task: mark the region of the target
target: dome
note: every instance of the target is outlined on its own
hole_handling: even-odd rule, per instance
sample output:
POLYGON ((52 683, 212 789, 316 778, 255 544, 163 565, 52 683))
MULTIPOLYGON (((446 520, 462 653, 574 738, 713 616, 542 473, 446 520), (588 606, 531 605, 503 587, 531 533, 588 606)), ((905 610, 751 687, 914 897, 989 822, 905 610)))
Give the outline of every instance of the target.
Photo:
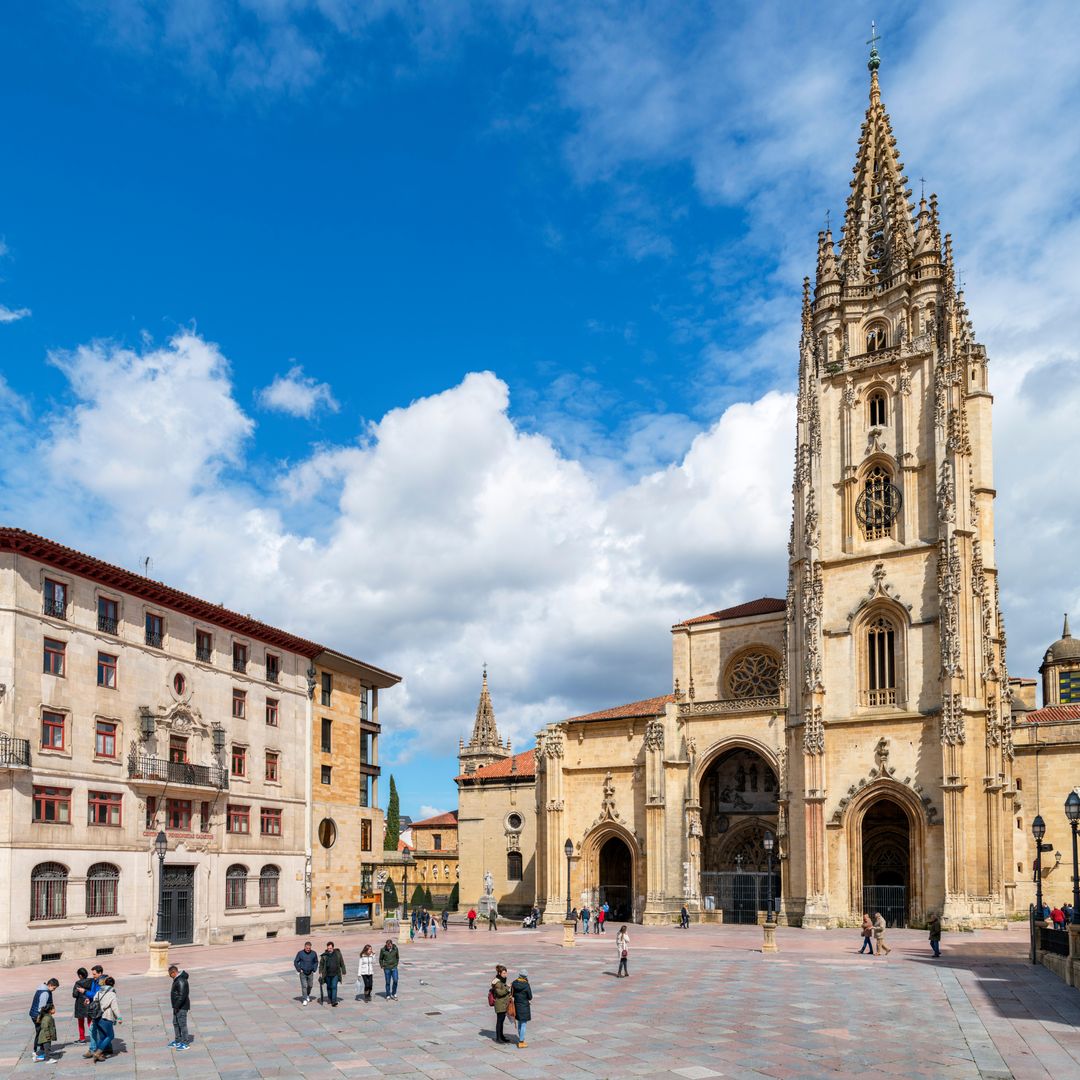
POLYGON ((1072 637, 1069 626, 1068 615, 1066 614, 1061 638, 1049 647, 1044 658, 1044 663, 1050 663, 1068 660, 1080 660, 1080 639, 1072 637))

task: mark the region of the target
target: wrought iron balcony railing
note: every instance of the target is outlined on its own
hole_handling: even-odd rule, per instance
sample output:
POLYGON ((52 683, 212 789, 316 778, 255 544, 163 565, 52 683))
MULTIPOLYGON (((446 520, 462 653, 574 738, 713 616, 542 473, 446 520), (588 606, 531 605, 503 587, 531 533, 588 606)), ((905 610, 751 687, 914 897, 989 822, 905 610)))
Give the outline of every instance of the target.
POLYGON ((61 619, 66 619, 66 604, 60 600, 52 600, 46 598, 43 602, 43 610, 45 615, 61 619))
POLYGON ((100 632, 108 633, 113 635, 117 634, 118 628, 118 619, 99 614, 97 620, 97 627, 100 632))
POLYGON ((266 668, 266 681, 277 684, 279 680, 279 672, 277 668, 266 668))
POLYGON ((0 767, 28 767, 30 763, 30 747, 29 740, 16 738, 6 734, 0 733, 0 767))
POLYGON ((246 673, 247 667, 247 663, 246 659, 234 656, 233 661, 233 671, 241 673, 246 673))
POLYGON ((163 638, 163 634, 159 632, 155 632, 148 629, 145 633, 145 641, 147 645, 156 648, 162 648, 163 638))
POLYGON ((133 748, 128 757, 128 778, 179 784, 224 790, 228 789, 229 779, 227 771, 220 765, 200 765, 184 762, 175 762, 139 753, 133 748))
POLYGON ((212 648, 196 647, 196 659, 199 661, 208 663, 212 661, 213 652, 212 648))

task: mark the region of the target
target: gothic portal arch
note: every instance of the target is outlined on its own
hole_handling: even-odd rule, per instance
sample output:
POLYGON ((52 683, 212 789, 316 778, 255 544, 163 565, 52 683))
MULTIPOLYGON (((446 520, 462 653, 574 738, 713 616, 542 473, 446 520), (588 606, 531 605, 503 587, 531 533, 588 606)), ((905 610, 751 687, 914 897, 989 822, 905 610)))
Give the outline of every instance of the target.
POLYGON ((644 869, 639 844, 636 837, 618 822, 608 821, 587 832, 582 847, 585 876, 585 901, 591 908, 606 901, 609 905, 609 919, 626 922, 639 921, 642 905, 639 901, 643 891, 640 884, 644 869))

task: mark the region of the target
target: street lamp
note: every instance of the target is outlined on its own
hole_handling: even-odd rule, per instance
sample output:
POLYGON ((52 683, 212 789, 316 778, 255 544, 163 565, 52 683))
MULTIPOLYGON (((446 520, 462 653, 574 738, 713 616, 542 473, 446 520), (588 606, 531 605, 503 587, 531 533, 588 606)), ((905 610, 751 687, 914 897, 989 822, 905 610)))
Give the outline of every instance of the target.
POLYGON ((1037 852, 1035 866, 1036 888, 1036 917, 1041 920, 1043 907, 1041 872, 1041 862, 1043 847, 1043 840, 1046 830, 1045 822, 1041 815, 1037 815, 1032 822, 1032 833, 1036 842, 1037 852))
MULTIPOLYGON (((568 923, 571 919, 571 884, 570 880, 571 872, 571 859, 574 847, 572 840, 568 838, 565 842, 564 847, 564 851, 567 862, 567 870, 566 919, 568 923)), ((1075 826, 1074 828, 1074 838, 1075 836, 1075 826)))
POLYGON ((774 837, 771 832, 766 831, 763 840, 763 845, 767 856, 768 878, 768 898, 767 921, 774 922, 773 883, 773 861, 774 837))
POLYGON ((1072 835, 1073 875, 1073 909, 1071 921, 1074 925, 1080 923, 1080 864, 1078 864, 1078 827, 1080 827, 1080 797, 1074 789, 1068 796, 1065 802, 1065 814, 1070 824, 1072 835))
POLYGON ((408 866, 411 861, 411 853, 407 847, 403 853, 403 859, 402 863, 403 869, 403 884, 402 907, 402 923, 406 922, 408 915, 408 911, 407 907, 408 901, 407 878, 408 870, 408 866))
POLYGON ((164 862, 167 851, 167 836, 163 830, 159 830, 152 846, 159 860, 157 926, 155 936, 155 941, 160 942, 166 941, 164 910, 164 862))

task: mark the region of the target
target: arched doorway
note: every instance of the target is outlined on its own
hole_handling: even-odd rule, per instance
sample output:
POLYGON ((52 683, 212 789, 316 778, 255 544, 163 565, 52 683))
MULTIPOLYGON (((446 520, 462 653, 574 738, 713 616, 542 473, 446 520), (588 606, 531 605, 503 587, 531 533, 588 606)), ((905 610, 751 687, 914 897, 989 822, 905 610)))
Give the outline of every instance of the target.
POLYGON ((881 912, 889 926, 907 926, 911 896, 911 829, 907 813, 901 805, 891 798, 883 797, 878 799, 868 807, 862 821, 862 858, 863 910, 869 913, 881 912))
POLYGON ((606 902, 609 906, 608 920, 630 922, 633 916, 633 858, 629 847, 622 838, 612 835, 604 842, 600 849, 598 859, 598 902, 602 904, 606 902))
POLYGON ((779 862, 775 848, 770 882, 768 856, 763 842, 767 833, 776 838, 778 818, 778 782, 773 766, 762 754, 747 746, 737 745, 719 753, 707 766, 701 777, 699 793, 701 809, 701 898, 706 911, 722 911, 724 922, 757 922, 758 914, 767 910, 771 891, 774 907, 779 904, 780 886, 779 862))

